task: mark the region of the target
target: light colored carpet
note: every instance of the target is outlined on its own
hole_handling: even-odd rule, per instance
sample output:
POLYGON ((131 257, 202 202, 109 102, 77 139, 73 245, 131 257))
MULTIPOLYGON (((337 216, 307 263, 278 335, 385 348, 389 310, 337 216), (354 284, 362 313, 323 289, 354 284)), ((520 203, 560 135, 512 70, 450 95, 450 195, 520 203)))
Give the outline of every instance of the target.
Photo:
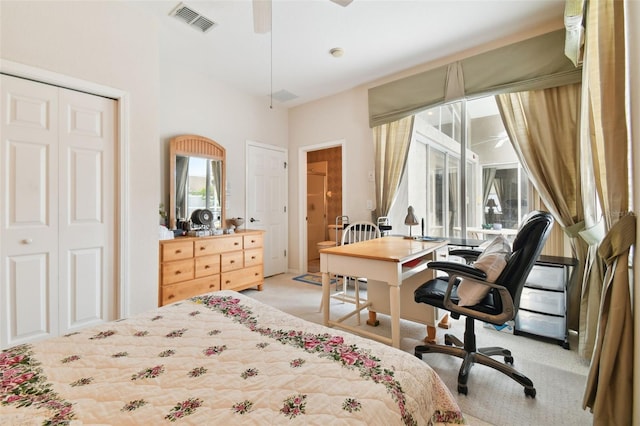
MULTIPOLYGON (((422 359, 436 370, 457 400, 469 423, 475 425, 515 426, 520 425, 587 425, 592 423, 592 415, 581 407, 588 365, 577 356, 575 350, 566 350, 557 344, 521 336, 516 336, 485 328, 476 323, 477 346, 502 346, 511 350, 515 360, 514 366, 533 381, 537 394, 535 399, 525 397, 522 386, 500 373, 485 366, 477 364, 472 368, 468 383, 468 395, 457 395, 457 376, 461 360, 455 357, 439 354, 425 354, 422 359)), ((289 313, 315 323, 322 323, 322 315, 319 310, 322 287, 293 280, 294 274, 283 274, 265 279, 264 291, 246 290, 244 294, 289 313)), ((425 336, 425 325, 401 320, 401 349, 413 354, 413 349, 425 336)), ((362 327, 390 337, 390 323, 387 316, 379 314, 380 326, 374 328, 365 324, 366 312, 362 316, 362 327)), ((351 311, 352 305, 332 299, 331 304, 332 317, 351 311)), ((464 328, 464 320, 450 320, 452 328, 446 332, 462 337, 464 328)), ((572 349, 576 347, 577 336, 571 336, 572 349)), ((442 339, 445 331, 438 328, 438 340, 442 339)), ((350 322, 355 326, 355 317, 350 322)))

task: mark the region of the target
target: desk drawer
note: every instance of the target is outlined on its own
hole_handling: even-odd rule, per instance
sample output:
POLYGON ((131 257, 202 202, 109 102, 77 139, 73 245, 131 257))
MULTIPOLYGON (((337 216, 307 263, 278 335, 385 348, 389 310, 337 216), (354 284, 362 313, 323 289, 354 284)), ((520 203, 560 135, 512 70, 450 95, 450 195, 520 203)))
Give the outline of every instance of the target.
POLYGON ((555 292, 536 289, 525 287, 522 292, 519 306, 521 308, 542 313, 564 316, 566 311, 565 296, 564 292, 555 292))

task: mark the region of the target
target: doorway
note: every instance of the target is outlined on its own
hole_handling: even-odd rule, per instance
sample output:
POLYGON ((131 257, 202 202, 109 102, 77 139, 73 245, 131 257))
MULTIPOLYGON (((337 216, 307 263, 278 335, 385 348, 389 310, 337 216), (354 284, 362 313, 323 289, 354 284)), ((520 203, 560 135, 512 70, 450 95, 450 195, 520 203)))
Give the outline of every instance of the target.
POLYGON ((328 161, 323 161, 319 162, 307 162, 307 238, 308 272, 315 272, 319 271, 319 253, 317 243, 328 240, 327 233, 328 226, 327 213, 327 175, 328 161))
POLYGON ((342 145, 307 151, 306 156, 306 176, 307 180, 305 202, 306 236, 304 250, 306 254, 306 268, 308 272, 319 272, 319 254, 316 243, 323 241, 332 240, 336 237, 329 234, 328 225, 335 223, 336 217, 343 215, 343 152, 342 145))

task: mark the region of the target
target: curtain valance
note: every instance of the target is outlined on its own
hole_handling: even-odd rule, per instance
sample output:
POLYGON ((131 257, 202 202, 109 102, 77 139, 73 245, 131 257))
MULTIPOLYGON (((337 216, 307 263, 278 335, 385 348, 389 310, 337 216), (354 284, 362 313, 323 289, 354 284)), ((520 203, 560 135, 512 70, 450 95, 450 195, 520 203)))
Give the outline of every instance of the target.
POLYGON ((445 89, 447 81, 463 81, 460 92, 452 94, 450 86, 446 94, 447 102, 465 97, 469 98, 492 95, 500 93, 549 88, 574 83, 581 81, 581 67, 576 67, 567 57, 564 52, 566 31, 562 29, 460 60, 458 66, 443 66, 394 81, 369 89, 369 122, 371 127, 391 122, 445 102, 445 89), (447 76, 451 72, 459 73, 461 68, 463 75, 447 76))

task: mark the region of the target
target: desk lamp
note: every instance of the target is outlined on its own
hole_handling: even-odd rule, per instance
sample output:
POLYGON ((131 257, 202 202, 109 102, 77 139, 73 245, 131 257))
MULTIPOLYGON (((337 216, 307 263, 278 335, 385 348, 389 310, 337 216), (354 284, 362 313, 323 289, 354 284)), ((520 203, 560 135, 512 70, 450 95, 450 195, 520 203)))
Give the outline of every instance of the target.
POLYGON ((413 238, 411 234, 411 227, 419 224, 417 217, 415 215, 413 206, 409 206, 407 216, 405 217, 404 224, 408 226, 409 226, 409 237, 407 238, 413 238))

